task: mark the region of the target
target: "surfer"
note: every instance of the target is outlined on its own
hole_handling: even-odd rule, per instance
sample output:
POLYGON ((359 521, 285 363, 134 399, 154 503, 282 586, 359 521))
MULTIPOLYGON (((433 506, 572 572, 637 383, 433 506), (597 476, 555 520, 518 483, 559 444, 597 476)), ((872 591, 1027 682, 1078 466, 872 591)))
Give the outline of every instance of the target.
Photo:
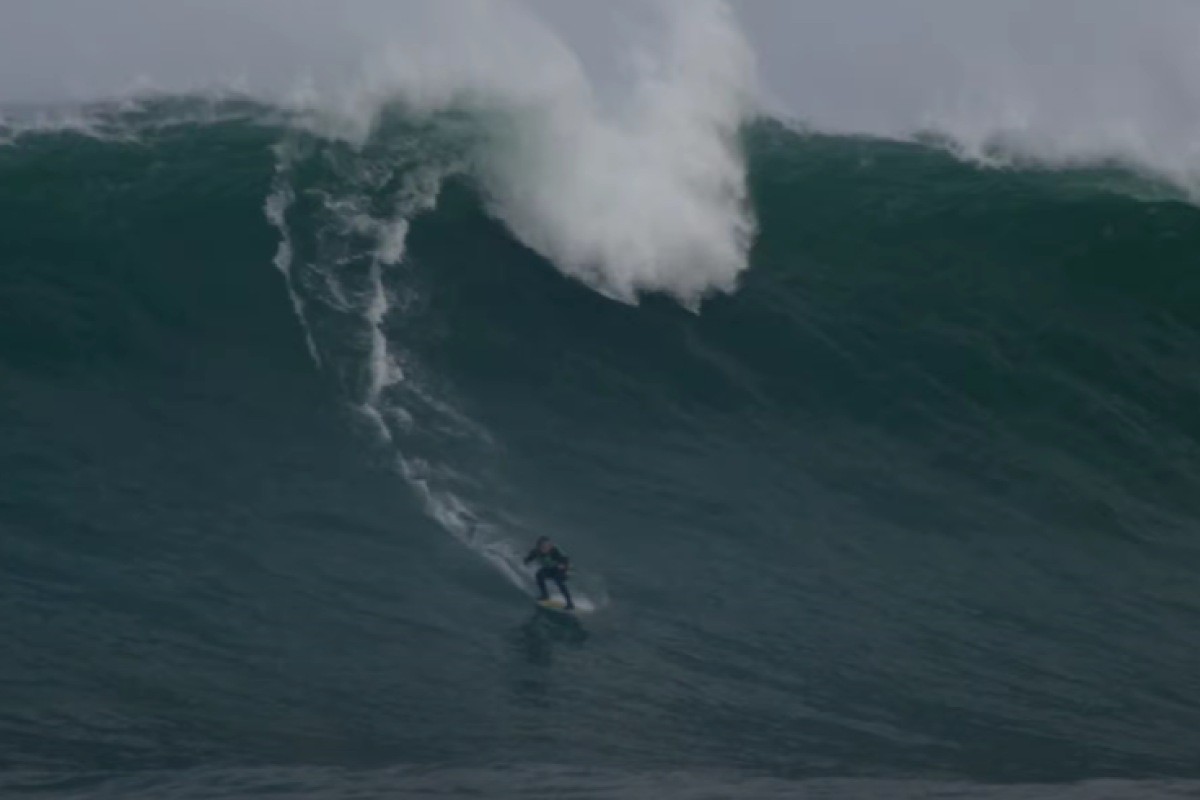
POLYGON ((551 542, 548 537, 542 536, 537 539, 533 548, 524 560, 525 564, 536 561, 541 565, 535 576, 540 594, 539 601, 545 601, 549 597, 546 586, 546 580, 550 579, 556 584, 565 601, 565 609, 569 610, 575 607, 565 583, 570 564, 569 558, 551 542))

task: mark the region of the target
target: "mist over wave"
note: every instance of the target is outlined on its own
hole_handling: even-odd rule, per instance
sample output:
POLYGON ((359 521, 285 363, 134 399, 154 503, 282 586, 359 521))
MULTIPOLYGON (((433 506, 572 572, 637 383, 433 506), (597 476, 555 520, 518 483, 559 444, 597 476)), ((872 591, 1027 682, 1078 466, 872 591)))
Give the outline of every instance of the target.
MULTIPOLYGON (((9 8, 0 37, 0 105, 76 103, 153 89, 170 93, 218 89, 339 109, 344 125, 360 129, 397 94, 439 106, 451 94, 501 96, 565 108, 566 134, 598 147, 631 132, 630 113, 609 115, 611 109, 637 107, 636 97, 659 93, 645 75, 656 72, 670 88, 676 119, 718 116, 725 125, 734 94, 748 93, 758 107, 824 131, 908 138, 923 132, 945 136, 966 157, 1002 163, 1013 158, 1059 167, 1116 160, 1195 191, 1199 94, 1193 77, 1200 68, 1194 41, 1200 10, 1188 0, 1160 0, 1151 15, 1122 0, 1072 0, 1051 4, 1029 0, 978 7, 940 0, 917 0, 902 7, 880 0, 796 4, 780 0, 699 3, 623 0, 594 7, 544 1, 462 0, 455 2, 356 0, 333 7, 315 0, 221 0, 164 5, 148 0, 114 0, 103 7, 76 0, 61 6, 27 3, 9 8), (601 108, 607 135, 581 121, 601 108), (746 55, 758 63, 761 80, 746 81, 746 55)), ((590 262, 597 254, 596 237, 572 237, 568 254, 590 262)), ((564 236, 542 232, 543 245, 562 248, 564 236)), ((662 139, 617 148, 631 156, 662 139)), ((729 252, 727 242, 707 257, 729 252)))

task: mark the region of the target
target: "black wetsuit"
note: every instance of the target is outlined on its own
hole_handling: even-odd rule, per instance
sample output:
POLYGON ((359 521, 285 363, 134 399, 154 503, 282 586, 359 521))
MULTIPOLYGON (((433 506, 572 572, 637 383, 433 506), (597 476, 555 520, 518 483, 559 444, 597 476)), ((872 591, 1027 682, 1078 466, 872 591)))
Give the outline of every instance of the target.
POLYGON ((539 562, 540 568, 536 574, 536 579, 540 594, 539 600, 544 600, 548 598, 548 593, 546 587, 546 580, 550 579, 555 583, 562 595, 568 608, 573 607, 573 601, 565 583, 570 562, 569 558, 556 547, 552 547, 546 553, 535 547, 524 559, 525 565, 535 561, 539 562))

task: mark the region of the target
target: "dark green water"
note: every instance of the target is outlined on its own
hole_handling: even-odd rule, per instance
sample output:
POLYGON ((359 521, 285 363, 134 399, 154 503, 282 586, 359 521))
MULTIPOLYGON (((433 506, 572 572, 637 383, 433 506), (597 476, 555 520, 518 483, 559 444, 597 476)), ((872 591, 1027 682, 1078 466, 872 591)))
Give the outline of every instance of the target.
POLYGON ((710 297, 696 315, 659 295, 625 306, 561 275, 491 217, 463 160, 479 120, 388 121, 360 149, 296 131, 254 107, 228 106, 202 120, 182 101, 109 116, 91 132, 10 132, 0 150, 0 738, 0 784, 6 797, 1102 797, 1195 796, 1200 771, 1200 401, 1200 211, 1117 173, 983 170, 925 146, 793 134, 763 122, 743 134, 758 235, 738 292, 710 297), (574 585, 590 611, 573 620, 533 612, 518 557, 538 534, 552 534, 579 565, 574 585))

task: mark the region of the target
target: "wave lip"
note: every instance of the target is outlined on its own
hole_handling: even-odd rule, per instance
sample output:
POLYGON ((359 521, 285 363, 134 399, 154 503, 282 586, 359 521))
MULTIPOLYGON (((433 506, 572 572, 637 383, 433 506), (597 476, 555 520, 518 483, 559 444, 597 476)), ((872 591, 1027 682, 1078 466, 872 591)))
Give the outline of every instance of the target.
POLYGON ((738 133, 750 110, 755 82, 754 56, 726 5, 706 2, 668 6, 667 37, 655 59, 644 64, 623 105, 605 116, 590 99, 592 94, 577 89, 514 119, 493 144, 481 169, 493 211, 515 234, 566 273, 615 298, 631 303, 641 291, 666 291, 693 308, 709 290, 730 291, 745 267, 754 227, 738 133))

